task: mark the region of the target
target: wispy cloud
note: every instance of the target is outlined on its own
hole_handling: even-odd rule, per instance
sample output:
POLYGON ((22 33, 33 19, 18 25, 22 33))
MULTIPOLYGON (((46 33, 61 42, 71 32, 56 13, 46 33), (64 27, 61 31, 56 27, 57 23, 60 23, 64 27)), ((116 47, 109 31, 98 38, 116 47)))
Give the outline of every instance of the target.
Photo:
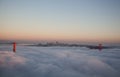
POLYGON ((0 67, 3 67, 7 68, 5 67, 10 68, 14 68, 14 66, 18 65, 26 63, 25 62, 25 58, 22 57, 15 54, 14 52, 10 51, 0 51, 0 67))

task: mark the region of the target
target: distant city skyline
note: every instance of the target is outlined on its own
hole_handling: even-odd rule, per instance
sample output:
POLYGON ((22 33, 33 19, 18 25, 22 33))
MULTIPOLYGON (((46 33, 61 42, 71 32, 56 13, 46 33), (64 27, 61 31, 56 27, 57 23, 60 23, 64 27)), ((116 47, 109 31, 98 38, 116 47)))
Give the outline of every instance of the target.
POLYGON ((0 0, 0 11, 1 9, 0 16, 0 40, 10 40, 29 41, 50 41, 69 42, 93 42, 112 43, 120 43, 120 0, 0 0))

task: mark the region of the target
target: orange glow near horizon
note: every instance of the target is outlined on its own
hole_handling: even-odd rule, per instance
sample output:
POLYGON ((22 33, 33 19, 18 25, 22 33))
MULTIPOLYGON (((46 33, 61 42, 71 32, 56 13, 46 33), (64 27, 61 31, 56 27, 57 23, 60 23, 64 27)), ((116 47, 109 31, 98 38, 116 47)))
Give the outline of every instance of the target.
POLYGON ((90 36, 92 37, 88 36, 81 36, 83 37, 79 36, 77 38, 73 35, 69 36, 63 35, 59 35, 55 34, 57 35, 53 34, 55 35, 49 34, 44 35, 46 34, 33 35, 29 34, 30 35, 26 34, 2 34, 1 37, 2 40, 19 40, 23 41, 21 40, 32 41, 38 41, 42 40, 46 41, 44 40, 49 41, 73 41, 78 42, 76 41, 81 42, 94 42, 92 43, 96 42, 100 42, 105 43, 103 42, 108 43, 119 43, 120 41, 120 39, 119 38, 115 38, 111 37, 112 38, 108 37, 110 38, 106 37, 95 37, 97 38, 90 36))

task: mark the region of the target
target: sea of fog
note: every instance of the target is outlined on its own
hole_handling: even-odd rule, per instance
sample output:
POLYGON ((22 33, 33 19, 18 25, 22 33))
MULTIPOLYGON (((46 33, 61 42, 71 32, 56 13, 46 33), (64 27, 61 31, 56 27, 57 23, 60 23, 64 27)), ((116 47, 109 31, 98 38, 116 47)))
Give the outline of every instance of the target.
POLYGON ((12 46, 6 45, 2 46, 0 46, 0 77, 120 77, 120 49, 118 48, 108 49, 104 49, 100 51, 99 50, 84 48, 86 47, 44 47, 26 46, 17 46, 17 50, 16 53, 12 52, 12 46))

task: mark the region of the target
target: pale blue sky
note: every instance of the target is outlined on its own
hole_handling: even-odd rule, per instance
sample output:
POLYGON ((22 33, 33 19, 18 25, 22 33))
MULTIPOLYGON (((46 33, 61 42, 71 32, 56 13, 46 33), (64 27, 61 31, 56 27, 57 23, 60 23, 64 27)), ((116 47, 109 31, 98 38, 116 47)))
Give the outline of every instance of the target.
POLYGON ((13 40, 11 39, 28 40, 60 40, 89 41, 109 41, 120 42, 120 0, 0 0, 0 33, 2 33, 1 37, 3 37, 0 39, 8 39, 13 40))

